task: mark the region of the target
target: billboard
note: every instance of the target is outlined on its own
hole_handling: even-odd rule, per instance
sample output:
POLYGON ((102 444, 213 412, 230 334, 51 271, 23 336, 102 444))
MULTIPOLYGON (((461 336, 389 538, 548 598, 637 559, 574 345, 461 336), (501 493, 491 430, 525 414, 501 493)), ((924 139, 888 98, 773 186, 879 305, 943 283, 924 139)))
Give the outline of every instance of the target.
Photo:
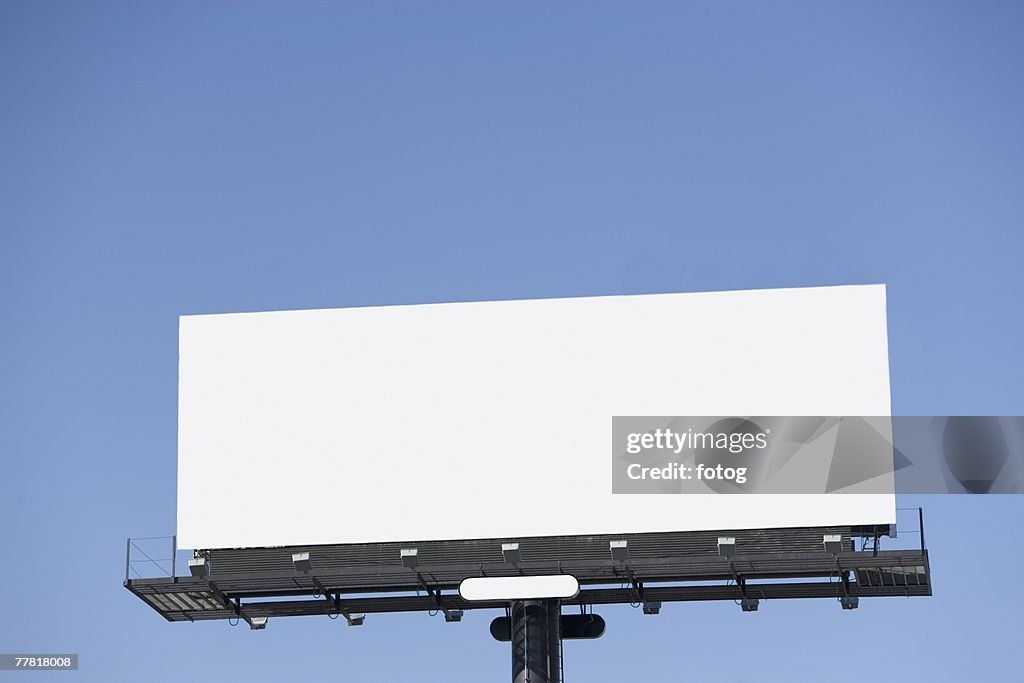
POLYGON ((895 518, 894 495, 884 493, 853 495, 615 495, 608 460, 614 416, 701 415, 889 415, 890 405, 884 285, 479 302, 184 316, 180 320, 177 532, 181 548, 223 548, 889 523, 895 518))

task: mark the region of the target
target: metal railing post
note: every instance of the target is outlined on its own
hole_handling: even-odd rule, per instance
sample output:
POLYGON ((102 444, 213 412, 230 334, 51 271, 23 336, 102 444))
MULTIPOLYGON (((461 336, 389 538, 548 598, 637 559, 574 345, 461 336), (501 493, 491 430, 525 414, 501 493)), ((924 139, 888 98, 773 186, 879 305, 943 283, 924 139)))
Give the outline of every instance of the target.
POLYGON ((925 535, 923 517, 923 508, 919 506, 918 510, 919 514, 919 524, 920 536, 921 550, 923 554, 926 549, 925 539, 925 535))

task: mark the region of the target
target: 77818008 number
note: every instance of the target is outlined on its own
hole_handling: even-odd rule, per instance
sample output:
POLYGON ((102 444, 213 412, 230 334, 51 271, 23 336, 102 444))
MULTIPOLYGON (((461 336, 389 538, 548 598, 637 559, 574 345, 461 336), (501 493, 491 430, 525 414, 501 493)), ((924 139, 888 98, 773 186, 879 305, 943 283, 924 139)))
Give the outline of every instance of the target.
POLYGON ((72 666, 72 659, 69 657, 15 657, 15 664, 16 668, 66 668, 72 666))

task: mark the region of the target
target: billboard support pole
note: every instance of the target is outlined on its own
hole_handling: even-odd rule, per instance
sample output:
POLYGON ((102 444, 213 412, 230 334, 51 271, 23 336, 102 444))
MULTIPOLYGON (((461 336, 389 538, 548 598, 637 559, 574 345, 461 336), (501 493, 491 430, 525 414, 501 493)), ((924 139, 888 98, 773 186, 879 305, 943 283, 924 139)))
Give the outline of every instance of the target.
POLYGON ((562 659, 561 604, 559 600, 547 600, 548 612, 549 658, 549 683, 562 683, 563 664, 562 659))
POLYGON ((512 601, 510 608, 511 623, 512 683, 561 683, 562 678, 560 613, 561 607, 559 599, 512 601))

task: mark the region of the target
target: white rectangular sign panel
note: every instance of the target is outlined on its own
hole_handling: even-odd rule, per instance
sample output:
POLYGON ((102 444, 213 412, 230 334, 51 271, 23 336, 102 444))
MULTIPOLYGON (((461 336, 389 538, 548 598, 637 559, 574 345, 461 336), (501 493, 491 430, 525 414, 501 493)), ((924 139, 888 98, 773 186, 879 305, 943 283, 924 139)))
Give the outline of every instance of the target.
POLYGON ((893 495, 613 495, 609 459, 613 415, 889 415, 890 407, 884 285, 725 292, 598 297, 185 316, 180 319, 178 513, 179 545, 188 548, 242 547, 889 523, 896 519, 893 495))

